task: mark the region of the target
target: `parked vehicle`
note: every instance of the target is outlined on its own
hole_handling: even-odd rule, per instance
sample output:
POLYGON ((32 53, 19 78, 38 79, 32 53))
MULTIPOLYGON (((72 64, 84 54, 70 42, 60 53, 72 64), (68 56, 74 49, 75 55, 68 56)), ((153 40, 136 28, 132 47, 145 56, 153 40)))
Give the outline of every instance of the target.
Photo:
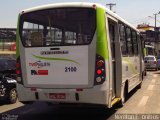
POLYGON ((160 69, 160 59, 157 59, 157 65, 159 71, 160 69))
POLYGON ((15 103, 17 101, 17 97, 16 82, 16 61, 12 59, 6 58, 0 58, 0 100, 3 101, 8 101, 10 103, 15 103))
POLYGON ((150 56, 146 56, 144 59, 145 61, 145 65, 146 69, 153 69, 158 70, 157 64, 157 60, 155 56, 149 55, 150 56))

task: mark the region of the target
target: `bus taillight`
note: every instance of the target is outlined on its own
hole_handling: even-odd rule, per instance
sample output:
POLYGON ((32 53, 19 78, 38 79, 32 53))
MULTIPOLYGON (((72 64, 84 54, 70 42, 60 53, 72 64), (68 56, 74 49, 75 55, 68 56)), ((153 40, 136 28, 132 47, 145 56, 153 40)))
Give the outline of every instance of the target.
POLYGON ((22 84, 22 82, 21 69, 20 58, 18 58, 16 62, 16 70, 17 78, 17 82, 22 84))
POLYGON ((106 76, 105 69, 105 63, 104 58, 99 55, 96 55, 96 61, 95 74, 95 85, 102 84, 105 80, 105 74, 106 76))
POLYGON ((102 70, 100 69, 99 69, 96 71, 97 75, 101 75, 102 74, 102 70))
POLYGON ((97 60, 97 67, 103 67, 101 66, 105 63, 104 62, 103 60, 99 60, 98 62, 97 60))
POLYGON ((16 73, 17 75, 21 74, 20 67, 20 63, 18 61, 16 64, 16 73))
POLYGON ((20 70, 16 70, 16 74, 18 75, 22 73, 21 72, 20 70))

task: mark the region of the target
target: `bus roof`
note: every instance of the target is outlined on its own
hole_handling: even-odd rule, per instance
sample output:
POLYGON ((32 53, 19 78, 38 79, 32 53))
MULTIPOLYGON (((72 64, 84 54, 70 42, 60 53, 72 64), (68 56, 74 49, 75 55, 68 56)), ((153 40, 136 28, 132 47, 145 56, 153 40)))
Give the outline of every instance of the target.
POLYGON ((39 10, 51 9, 52 8, 67 7, 82 7, 93 8, 94 5, 96 5, 96 6, 101 8, 105 10, 106 12, 107 13, 111 15, 111 16, 124 23, 131 27, 133 29, 137 31, 138 33, 139 31, 139 30, 135 28, 135 27, 125 20, 118 15, 111 11, 109 9, 98 3, 81 2, 80 2, 66 2, 62 3, 58 3, 43 5, 27 9, 21 11, 23 12, 20 13, 24 14, 22 13, 27 13, 39 10))

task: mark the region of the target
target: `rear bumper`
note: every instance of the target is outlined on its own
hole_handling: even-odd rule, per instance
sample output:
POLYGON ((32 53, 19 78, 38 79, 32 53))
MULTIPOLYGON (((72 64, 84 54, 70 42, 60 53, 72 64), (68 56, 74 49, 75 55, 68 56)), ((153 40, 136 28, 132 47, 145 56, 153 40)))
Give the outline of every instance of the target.
POLYGON ((25 88, 21 85, 17 85, 17 88, 21 90, 20 91, 18 90, 19 101, 44 101, 48 102, 63 103, 79 103, 96 104, 104 105, 109 106, 107 105, 108 101, 107 94, 107 90, 85 89, 82 90, 84 91, 77 91, 74 89, 37 89, 37 91, 31 91, 30 88, 25 88), (56 93, 65 94, 65 99, 54 99, 54 97, 50 97, 50 93, 56 93), (25 94, 26 93, 28 94, 25 94))
POLYGON ((145 66, 146 69, 156 69, 157 67, 157 65, 153 65, 149 66, 145 66))

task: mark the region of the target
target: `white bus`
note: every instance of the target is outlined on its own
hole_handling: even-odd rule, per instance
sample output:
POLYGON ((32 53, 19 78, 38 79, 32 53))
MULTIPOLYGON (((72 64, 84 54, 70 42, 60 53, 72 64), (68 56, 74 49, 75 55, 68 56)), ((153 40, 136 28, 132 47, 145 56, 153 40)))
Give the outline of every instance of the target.
POLYGON ((123 105, 129 92, 137 86, 141 88, 142 79, 141 50, 139 32, 137 29, 120 17, 101 5, 93 3, 56 3, 58 4, 53 4, 36 7, 24 10, 19 14, 17 30, 17 79, 18 83, 17 86, 19 101, 26 103, 32 101, 43 101, 57 103, 82 103, 104 105, 110 108, 115 104, 119 102, 123 105))
POLYGON ((146 53, 146 55, 154 55, 155 57, 156 52, 155 51, 155 47, 152 45, 145 45, 146 53))

